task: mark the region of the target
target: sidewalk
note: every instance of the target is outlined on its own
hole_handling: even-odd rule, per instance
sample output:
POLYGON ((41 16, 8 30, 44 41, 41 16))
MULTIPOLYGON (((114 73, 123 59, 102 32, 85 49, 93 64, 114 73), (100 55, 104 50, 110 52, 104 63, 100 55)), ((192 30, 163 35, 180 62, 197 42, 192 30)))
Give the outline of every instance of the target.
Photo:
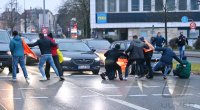
MULTIPOLYGON (((185 51, 185 55, 188 57, 193 57, 200 58, 200 52, 196 51, 185 51)), ((179 51, 173 51, 178 55, 179 55, 179 51)))

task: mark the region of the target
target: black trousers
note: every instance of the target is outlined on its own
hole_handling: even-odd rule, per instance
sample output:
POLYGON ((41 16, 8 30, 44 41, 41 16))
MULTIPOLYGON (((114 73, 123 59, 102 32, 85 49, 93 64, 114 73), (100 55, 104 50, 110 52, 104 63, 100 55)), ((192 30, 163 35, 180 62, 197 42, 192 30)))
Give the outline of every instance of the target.
POLYGON ((117 69, 119 77, 119 78, 122 77, 122 71, 120 66, 116 63, 112 64, 105 64, 106 74, 108 76, 109 80, 113 80, 115 77, 115 73, 117 69))
MULTIPOLYGON (((52 56, 54 61, 54 63, 59 73, 60 78, 62 75, 63 77, 63 73, 61 65, 58 58, 58 55, 54 55, 56 56, 52 56)), ((50 65, 47 61, 46 63, 45 72, 47 78, 50 78, 50 65)))
POLYGON ((145 59, 146 65, 148 69, 148 73, 149 71, 148 75, 152 76, 153 73, 151 65, 151 60, 153 53, 154 52, 150 52, 145 55, 145 59))

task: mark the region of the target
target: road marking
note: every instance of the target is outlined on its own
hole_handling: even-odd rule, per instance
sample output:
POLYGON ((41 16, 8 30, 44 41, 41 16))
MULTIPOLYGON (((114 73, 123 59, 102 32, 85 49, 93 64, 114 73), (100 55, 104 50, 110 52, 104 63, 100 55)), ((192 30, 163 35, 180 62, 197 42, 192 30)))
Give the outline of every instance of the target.
POLYGON ((116 89, 121 87, 103 87, 104 88, 110 89, 108 88, 113 89, 115 89, 116 88, 116 89))
POLYGON ((80 96, 83 98, 93 97, 97 97, 99 95, 88 95, 84 96, 80 96))
POLYGON ((128 95, 131 97, 142 97, 147 96, 149 95, 128 95))
POLYGON ((170 94, 151 94, 154 96, 170 96, 170 94))
POLYGON ((4 100, 21 100, 23 98, 1 98, 4 100))
POLYGON ((174 95, 185 96, 193 96, 195 94, 176 94, 174 95))
POLYGON ((127 88, 138 88, 138 86, 124 86, 127 88))
POLYGON ((11 78, 13 76, 0 76, 0 78, 11 78))
POLYGON ((150 88, 157 88, 161 86, 145 86, 143 87, 150 88))
POLYGON ((200 109, 200 105, 194 104, 184 104, 185 106, 192 107, 198 109, 200 109))
POLYGON ((24 90, 33 90, 35 88, 19 88, 17 89, 24 90))
POLYGON ((124 95, 105 95, 108 97, 122 97, 124 95))
POLYGON ((3 109, 3 110, 7 110, 5 106, 0 103, 0 107, 4 108, 3 109))
POLYGON ((107 99, 121 104, 129 107, 137 110, 149 110, 147 109, 134 104, 121 100, 112 98, 107 98, 107 99))
POLYGON ((26 98, 29 99, 47 99, 49 97, 29 97, 31 98, 26 98))

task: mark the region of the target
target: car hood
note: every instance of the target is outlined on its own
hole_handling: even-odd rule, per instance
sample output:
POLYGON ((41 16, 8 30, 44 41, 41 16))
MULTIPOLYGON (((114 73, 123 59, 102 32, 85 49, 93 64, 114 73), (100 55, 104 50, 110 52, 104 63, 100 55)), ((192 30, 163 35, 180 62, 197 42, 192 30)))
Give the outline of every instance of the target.
POLYGON ((9 44, 7 43, 3 44, 5 43, 0 43, 0 48, 1 46, 0 51, 9 51, 10 49, 9 48, 9 44))
POLYGON ((63 57, 68 57, 74 59, 83 59, 81 58, 86 59, 93 59, 98 57, 93 53, 85 52, 66 52, 62 51, 63 55, 63 57))
POLYGON ((107 53, 105 52, 109 50, 108 49, 98 49, 94 52, 96 53, 100 53, 102 54, 107 53))

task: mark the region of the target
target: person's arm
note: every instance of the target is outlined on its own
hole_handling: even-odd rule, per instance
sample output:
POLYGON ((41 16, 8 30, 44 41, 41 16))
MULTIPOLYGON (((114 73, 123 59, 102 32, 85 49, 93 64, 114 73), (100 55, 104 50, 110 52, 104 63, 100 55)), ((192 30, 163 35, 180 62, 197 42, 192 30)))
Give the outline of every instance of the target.
POLYGON ((57 46, 57 43, 55 43, 51 41, 50 42, 51 46, 57 46))
POLYGON ((103 55, 106 57, 108 56, 109 50, 103 55))
POLYGON ((186 37, 186 43, 188 46, 188 39, 186 37))
POLYGON ((182 65, 183 65, 182 61, 177 57, 175 53, 174 54, 173 58, 177 61, 182 65))
POLYGON ((14 45, 12 41, 11 41, 9 46, 10 48, 11 53, 13 54, 14 49, 14 45))
POLYGON ((149 49, 149 46, 148 45, 144 43, 143 49, 144 48, 149 49))
POLYGON ((162 44, 165 44, 166 40, 163 36, 162 39, 163 37, 163 41, 162 44))
POLYGON ((130 52, 133 48, 133 47, 134 46, 132 42, 126 51, 125 49, 125 52, 126 54, 130 52))
POLYGON ((30 44, 26 44, 30 47, 33 47, 39 45, 38 41, 34 42, 36 43, 30 44))
POLYGON ((156 51, 165 51, 165 48, 160 47, 156 47, 155 50, 156 51))

